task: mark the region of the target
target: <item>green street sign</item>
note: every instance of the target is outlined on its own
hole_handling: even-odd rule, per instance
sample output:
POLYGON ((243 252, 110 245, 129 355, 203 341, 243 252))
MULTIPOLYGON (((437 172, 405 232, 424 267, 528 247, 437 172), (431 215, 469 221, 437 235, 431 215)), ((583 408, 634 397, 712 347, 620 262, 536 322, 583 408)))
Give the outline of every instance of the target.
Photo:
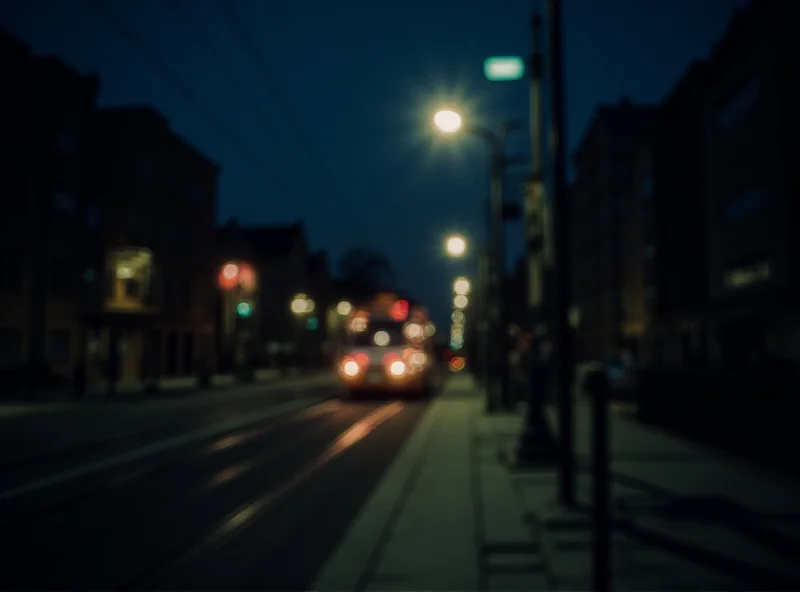
POLYGON ((484 73, 486 78, 491 81, 512 81, 517 80, 523 77, 525 72, 525 64, 523 59, 517 56, 507 56, 503 57, 493 57, 489 58, 484 61, 484 73))

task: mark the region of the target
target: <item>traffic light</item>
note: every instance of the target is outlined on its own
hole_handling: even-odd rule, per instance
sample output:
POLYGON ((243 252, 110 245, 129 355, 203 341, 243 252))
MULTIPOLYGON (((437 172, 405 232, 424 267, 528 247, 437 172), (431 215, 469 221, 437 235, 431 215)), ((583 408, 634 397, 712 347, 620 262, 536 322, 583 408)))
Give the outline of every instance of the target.
POLYGON ((236 313, 238 317, 245 318, 251 316, 252 312, 253 312, 253 308, 251 303, 247 301, 242 301, 237 304, 236 309, 236 313))
POLYGON ((307 321, 307 325, 308 329, 313 330, 317 330, 319 326, 319 322, 317 317, 310 317, 307 321))

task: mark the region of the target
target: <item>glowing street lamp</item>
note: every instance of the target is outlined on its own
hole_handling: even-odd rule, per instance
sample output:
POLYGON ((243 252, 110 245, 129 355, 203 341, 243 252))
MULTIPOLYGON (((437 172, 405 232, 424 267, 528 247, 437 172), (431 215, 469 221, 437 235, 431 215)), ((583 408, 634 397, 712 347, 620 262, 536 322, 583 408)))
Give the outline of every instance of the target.
POLYGON ((460 277, 455 280, 453 287, 454 293, 458 295, 467 295, 470 291, 471 287, 470 282, 466 278, 460 277))
POLYGON ((341 316, 345 316, 349 315, 352 309, 352 303, 345 301, 340 301, 337 306, 337 311, 341 316))
POLYGON ((455 308, 460 310, 465 308, 468 304, 468 300, 467 296, 463 295, 456 295, 453 302, 455 308))
POLYGON ((436 112, 433 119, 434 125, 441 131, 445 133, 454 133, 460 130, 462 126, 462 118, 460 114, 455 111, 445 109, 436 112))
POLYGON ((296 294, 291 302, 291 310, 293 314, 298 315, 313 311, 314 307, 313 301, 309 299, 307 295, 302 293, 296 294))
POLYGON ((445 245, 447 253, 452 257, 461 257, 465 254, 467 247, 466 240, 461 236, 457 235, 453 235, 447 238, 445 245))

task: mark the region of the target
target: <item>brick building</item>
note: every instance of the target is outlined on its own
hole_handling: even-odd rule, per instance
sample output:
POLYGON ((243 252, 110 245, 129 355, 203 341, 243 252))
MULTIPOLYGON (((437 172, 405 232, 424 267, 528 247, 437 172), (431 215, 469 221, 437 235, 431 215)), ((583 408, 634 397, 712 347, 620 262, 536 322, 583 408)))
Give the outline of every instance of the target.
POLYGON ((91 159, 92 175, 85 188, 85 227, 81 243, 86 263, 80 321, 88 328, 87 346, 93 372, 99 373, 105 360, 118 361, 121 379, 152 375, 176 375, 192 373, 199 359, 214 360, 213 341, 216 290, 215 247, 215 223, 219 167, 173 132, 165 118, 150 107, 127 107, 98 110, 94 118, 91 159))
POLYGON ((798 113, 797 57, 800 53, 790 3, 765 0, 753 2, 738 13, 709 57, 704 109, 705 174, 708 222, 708 277, 712 315, 710 350, 714 361, 738 366, 758 356, 775 355, 800 360, 800 234, 796 233, 800 212, 797 159, 798 113))
POLYGON ((572 189, 573 267, 574 302, 579 312, 580 322, 576 337, 576 354, 578 359, 597 359, 612 354, 623 340, 636 337, 626 334, 624 309, 626 294, 625 266, 626 212, 633 186, 633 160, 642 138, 650 134, 656 111, 656 107, 636 105, 625 99, 615 106, 600 106, 574 157, 577 175, 572 189))
POLYGON ((80 298, 78 283, 81 257, 78 238, 82 231, 82 186, 87 164, 83 157, 88 128, 99 87, 98 77, 82 75, 55 57, 33 56, 28 47, 9 35, 0 32, 0 56, 4 77, 4 108, 0 116, 0 167, 5 193, 3 214, 0 218, 0 367, 7 369, 28 362, 34 364, 47 363, 56 374, 68 374, 77 355, 80 338, 75 312, 80 298))

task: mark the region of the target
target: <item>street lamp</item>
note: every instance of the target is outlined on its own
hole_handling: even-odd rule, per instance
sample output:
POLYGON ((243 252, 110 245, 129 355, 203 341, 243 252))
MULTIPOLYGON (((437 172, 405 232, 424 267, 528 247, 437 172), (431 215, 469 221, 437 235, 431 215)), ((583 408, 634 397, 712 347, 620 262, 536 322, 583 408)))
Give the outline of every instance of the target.
POLYGON ((487 410, 494 411, 498 405, 506 408, 510 407, 510 379, 507 356, 508 338, 506 334, 507 314, 505 303, 505 275, 504 270, 505 252, 504 223, 505 217, 504 188, 504 171, 511 160, 505 155, 507 133, 513 129, 527 129, 526 123, 518 121, 506 121, 495 131, 475 125, 468 121, 464 123, 460 114, 450 109, 443 109, 434 114, 433 123, 441 132, 451 134, 462 130, 479 137, 490 146, 491 182, 490 186, 491 266, 489 277, 489 284, 492 303, 489 309, 489 316, 493 322, 493 332, 498 344, 495 361, 500 387, 498 402, 491 394, 491 388, 487 388, 487 410))
POLYGON ((455 294, 460 295, 467 295, 470 291, 471 285, 468 279, 461 277, 456 279, 453 286, 453 290, 455 294))
POLYGON ((448 237, 445 245, 447 253, 452 257, 461 257, 465 254, 467 247, 466 239, 459 235, 453 235, 448 237))
POLYGON ((455 111, 447 109, 436 111, 433 120, 435 126, 441 131, 445 133, 456 133, 462 126, 462 118, 460 114, 455 111))
POLYGON ((467 296, 463 295, 456 295, 453 302, 455 308, 459 310, 466 308, 467 304, 468 304, 468 300, 467 296))

